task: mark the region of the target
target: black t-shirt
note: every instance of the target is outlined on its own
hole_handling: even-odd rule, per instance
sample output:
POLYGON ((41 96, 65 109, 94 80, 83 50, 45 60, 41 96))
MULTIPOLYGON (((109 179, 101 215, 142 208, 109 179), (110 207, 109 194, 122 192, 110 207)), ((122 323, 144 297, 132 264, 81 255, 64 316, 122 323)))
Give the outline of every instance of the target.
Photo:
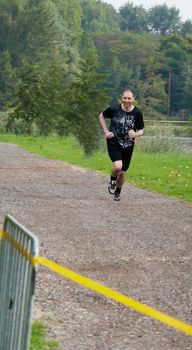
POLYGON ((110 124, 109 129, 114 135, 120 145, 124 148, 131 147, 134 143, 134 139, 130 139, 128 135, 128 131, 132 129, 135 131, 139 130, 144 128, 143 115, 140 109, 136 107, 134 107, 132 111, 128 112, 124 111, 121 106, 122 105, 114 105, 116 106, 108 107, 105 111, 104 109, 103 114, 104 118, 110 118, 111 120, 110 124))

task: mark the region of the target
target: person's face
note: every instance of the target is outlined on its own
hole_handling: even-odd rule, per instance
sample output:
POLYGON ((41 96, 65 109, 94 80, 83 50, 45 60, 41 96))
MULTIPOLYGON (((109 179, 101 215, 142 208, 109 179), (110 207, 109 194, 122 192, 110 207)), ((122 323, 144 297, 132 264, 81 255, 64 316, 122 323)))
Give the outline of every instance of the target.
POLYGON ((131 106, 134 100, 134 97, 132 92, 130 91, 125 91, 122 96, 122 102, 124 106, 125 107, 127 108, 131 106))

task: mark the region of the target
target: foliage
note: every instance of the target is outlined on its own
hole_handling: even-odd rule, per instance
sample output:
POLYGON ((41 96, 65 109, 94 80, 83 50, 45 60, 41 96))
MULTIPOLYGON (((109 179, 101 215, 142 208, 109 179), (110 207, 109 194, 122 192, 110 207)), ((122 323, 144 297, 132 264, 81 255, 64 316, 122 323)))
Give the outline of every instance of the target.
POLYGON ((30 65, 26 64, 20 72, 18 87, 12 107, 15 107, 11 115, 7 124, 8 130, 12 130, 14 123, 15 119, 21 119, 23 122, 23 132, 30 135, 32 131, 31 129, 34 122, 36 122, 40 125, 40 129, 46 134, 52 129, 50 114, 46 120, 47 109, 49 109, 49 100, 48 91, 45 91, 44 86, 44 78, 40 71, 40 67, 37 65, 30 65), (43 121, 44 121, 44 125, 42 126, 43 121))
POLYGON ((86 154, 89 154, 100 145, 98 141, 99 136, 98 111, 102 106, 107 104, 108 98, 106 89, 101 87, 104 82, 105 76, 97 71, 97 66, 98 66, 96 54, 94 50, 87 50, 86 58, 81 60, 80 69, 80 74, 76 75, 76 79, 70 86, 68 93, 67 99, 70 103, 67 112, 68 120, 71 125, 70 130, 76 137, 84 148, 86 154))
POLYGON ((148 19, 146 10, 141 6, 134 6, 133 3, 127 3, 126 5, 121 7, 119 11, 121 17, 120 22, 120 26, 121 30, 125 31, 126 30, 133 32, 139 33, 144 32, 148 32, 148 19))
POLYGON ((182 109, 188 108, 190 113, 192 109, 192 91, 189 89, 191 85, 191 60, 192 56, 191 47, 189 44, 191 42, 187 39, 188 38, 184 39, 177 34, 171 34, 173 35, 168 35, 161 38, 161 42, 160 49, 162 49, 164 53, 164 61, 161 69, 160 70, 163 78, 168 77, 169 71, 171 75, 171 84, 170 88, 171 98, 171 112, 174 113, 178 112, 182 109), (182 64, 182 69, 180 68, 182 64), (176 97, 179 96, 179 98, 176 97))
POLYGON ((0 24, 1 22, 0 31, 0 53, 8 51, 12 60, 13 66, 17 65, 17 58, 19 54, 20 45, 17 44, 20 42, 22 28, 21 30, 20 22, 23 12, 24 0, 15 0, 11 1, 1 0, 0 3, 0 24))
POLYGON ((62 91, 59 78, 61 77, 62 69, 60 69, 58 73, 58 67, 52 66, 43 71, 39 65, 35 64, 31 65, 27 64, 23 66, 18 77, 18 84, 12 104, 14 108, 12 113, 10 113, 9 119, 7 125, 7 130, 13 131, 15 127, 18 123, 15 124, 16 120, 22 120, 22 130, 16 129, 16 133, 25 133, 30 135, 32 133, 34 122, 39 129, 39 133, 46 135, 52 130, 55 124, 55 114, 60 113, 61 93, 62 91))
POLYGON ((65 83, 66 76, 61 67, 53 65, 43 70, 41 66, 35 65, 25 65, 20 73, 18 86, 13 103, 14 111, 10 114, 7 126, 7 130, 31 135, 34 131, 35 124, 41 135, 48 135, 51 131, 56 130, 59 135, 66 135, 72 132, 84 147, 86 153, 88 154, 98 146, 98 134, 99 130, 98 119, 98 111, 101 105, 106 104, 108 99, 105 89, 101 89, 104 79, 103 75, 97 72, 97 59, 95 51, 88 50, 85 59, 81 59, 80 69, 80 73, 74 75, 73 80, 65 83), (16 121, 23 121, 21 125, 16 121))
POLYGON ((192 142, 187 138, 192 135, 191 131, 192 131, 190 124, 184 125, 186 124, 179 123, 176 124, 173 122, 166 123, 166 120, 162 120, 160 121, 156 120, 152 121, 150 120, 145 123, 145 136, 137 140, 137 145, 138 149, 148 153, 165 153, 176 152, 185 154, 192 154, 192 142))
POLYGON ((178 145, 177 141, 173 136, 172 138, 167 136, 158 135, 156 136, 143 137, 143 139, 138 141, 138 148, 144 152, 153 154, 156 153, 165 153, 176 152, 180 152, 180 149, 178 145))
POLYGON ((58 11, 53 2, 49 0, 39 0, 41 1, 33 0, 27 0, 25 7, 25 12, 24 25, 26 29, 24 35, 23 42, 24 46, 23 48, 30 62, 37 61, 41 59, 46 59, 50 49, 53 54, 53 44, 60 39, 60 29, 58 24, 59 20, 58 11))
POLYGON ((149 77, 143 82, 141 91, 142 91, 141 105, 143 110, 143 111, 147 117, 147 118, 154 119, 159 119, 160 115, 166 114, 167 112, 168 101, 167 96, 165 92, 165 84, 161 77, 159 76, 152 76, 150 77, 149 77))
POLYGON ((149 12, 149 23, 151 30, 159 33, 163 35, 169 33, 173 33, 178 31, 180 26, 180 22, 179 11, 174 7, 169 8, 165 3, 162 5, 158 5, 151 8, 149 12))
POLYGON ((110 5, 101 1, 89 0, 82 0, 80 1, 83 12, 82 25, 83 30, 87 33, 104 32, 118 31, 119 29, 119 17, 117 13, 114 8, 110 5))
POLYGON ((0 54, 0 68, 1 66, 0 75, 0 109, 3 109, 6 104, 11 98, 13 92, 14 86, 16 83, 15 69, 13 67, 11 63, 11 59, 9 51, 5 51, 1 53, 0 54))
POLYGON ((185 36, 190 35, 192 35, 192 20, 188 19, 190 20, 187 20, 183 23, 182 24, 180 31, 181 35, 185 37, 185 36))
POLYGON ((6 113, 9 111, 9 117, 6 117, 8 130, 20 133, 47 135, 55 131, 60 135, 74 134, 85 148, 88 153, 98 145, 98 133, 97 116, 110 100, 117 100, 125 86, 131 86, 135 92, 137 104, 141 107, 147 118, 155 118, 162 119, 169 112, 169 118, 173 115, 179 119, 183 115, 187 120, 192 112, 192 50, 191 21, 181 22, 178 10, 174 7, 168 8, 166 4, 153 7, 148 10, 129 2, 120 8, 118 13, 111 5, 99 0, 73 0, 72 6, 70 0, 0 0, 0 18, 1 22, 0 39, 0 110, 6 113))
POLYGON ((141 34, 127 33, 119 33, 118 35, 112 34, 108 34, 100 36, 99 35, 95 37, 95 43, 100 57, 101 65, 109 67, 109 79, 107 83, 113 90, 112 99, 116 96, 120 96, 123 89, 127 86, 131 86, 135 93, 137 98, 137 102, 143 107, 151 102, 153 96, 153 105, 151 105, 152 112, 157 106, 157 111, 164 113, 167 106, 165 108, 166 101, 165 85, 162 79, 155 72, 158 68, 158 57, 159 39, 155 36, 141 34), (150 43, 145 39, 150 39, 150 43))

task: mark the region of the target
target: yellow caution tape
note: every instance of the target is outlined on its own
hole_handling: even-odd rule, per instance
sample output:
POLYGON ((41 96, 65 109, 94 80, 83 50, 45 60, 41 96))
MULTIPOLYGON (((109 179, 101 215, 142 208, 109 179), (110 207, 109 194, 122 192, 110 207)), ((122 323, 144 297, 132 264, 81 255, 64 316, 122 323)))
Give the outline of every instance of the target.
MULTIPOLYGON (((128 297, 127 296, 107 287, 92 280, 69 269, 45 258, 41 257, 34 258, 30 256, 30 260, 33 265, 38 264, 38 263, 46 267, 60 275, 81 285, 107 297, 128 307, 140 313, 148 316, 182 332, 192 336, 192 326, 187 324, 168 315, 152 308, 133 299, 128 297)), ((0 235, 8 239, 10 238, 6 235, 2 230, 0 235)), ((18 250, 18 243, 16 247, 18 250)))
POLYGON ((12 235, 8 233, 3 230, 0 230, 0 237, 11 242, 12 246, 14 246, 16 250, 30 262, 33 266, 36 265, 37 261, 36 258, 35 258, 20 244, 12 235))

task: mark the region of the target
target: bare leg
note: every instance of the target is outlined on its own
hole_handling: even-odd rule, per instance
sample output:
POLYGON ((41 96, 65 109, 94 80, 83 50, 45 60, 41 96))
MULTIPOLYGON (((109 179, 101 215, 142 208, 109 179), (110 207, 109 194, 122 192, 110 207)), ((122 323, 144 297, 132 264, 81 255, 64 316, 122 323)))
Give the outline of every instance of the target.
POLYGON ((114 162, 114 165, 112 171, 112 176, 117 177, 116 184, 116 185, 118 188, 122 188, 123 185, 125 180, 125 171, 122 170, 122 162, 121 160, 119 161, 114 162))
POLYGON ((116 185, 118 188, 122 188, 123 185, 125 181, 125 173, 126 175, 125 171, 123 171, 121 170, 118 174, 117 178, 116 185))
POLYGON ((121 172, 122 166, 122 162, 120 159, 119 161, 115 161, 113 165, 112 172, 112 176, 117 177, 119 176, 117 175, 121 172))

